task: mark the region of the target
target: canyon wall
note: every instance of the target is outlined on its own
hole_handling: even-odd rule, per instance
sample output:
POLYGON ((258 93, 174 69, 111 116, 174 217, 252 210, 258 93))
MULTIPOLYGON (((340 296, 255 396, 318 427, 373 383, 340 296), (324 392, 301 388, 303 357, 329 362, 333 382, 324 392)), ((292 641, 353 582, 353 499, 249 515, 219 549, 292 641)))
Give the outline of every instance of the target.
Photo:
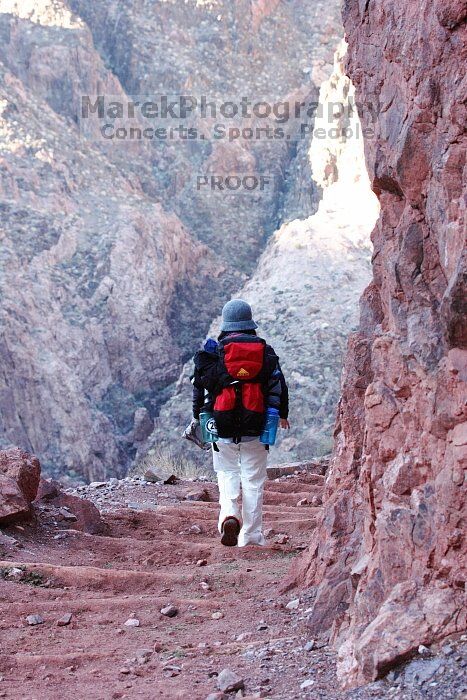
MULTIPOLYGON (((238 105, 244 96, 252 105, 261 100, 271 105, 286 100, 316 100, 324 65, 330 61, 341 30, 338 1, 324 3, 319 0, 278 0, 266 3, 249 0, 217 0, 213 2, 158 0, 154 2, 106 0, 70 0, 69 5, 90 28, 97 51, 121 83, 127 95, 176 97, 180 95, 217 104, 217 111, 207 110, 205 118, 196 111, 192 126, 204 132, 206 139, 169 139, 143 145, 144 157, 124 165, 140 179, 143 189, 174 211, 193 234, 222 257, 229 269, 250 275, 267 238, 284 218, 284 190, 299 190, 302 215, 316 211, 320 191, 312 185, 309 169, 297 177, 292 165, 297 151, 297 125, 293 119, 283 125, 290 138, 257 137, 213 138, 213 128, 218 124, 253 129, 276 126, 273 119, 257 118, 250 107, 248 116, 233 120, 224 120, 219 109, 221 103, 232 102, 238 105), (272 186, 246 197, 236 192, 221 193, 196 186, 197 176, 227 176, 231 174, 264 174, 272 177, 272 186)), ((239 281, 226 275, 224 286, 230 292, 239 287, 239 281)), ((167 119, 165 126, 177 126, 180 120, 167 119)))
POLYGON ((344 685, 357 685, 376 678, 423 645, 465 629, 465 488, 464 473, 467 457, 466 386, 467 373, 465 171, 466 3, 415 0, 401 5, 393 0, 345 1, 343 14, 349 50, 347 68, 356 90, 363 125, 375 131, 366 138, 365 149, 370 179, 382 209, 373 234, 373 279, 361 299, 360 327, 349 339, 335 436, 336 444, 326 486, 324 513, 307 554, 296 566, 291 579, 315 588, 316 596, 310 620, 311 634, 328 633, 339 652, 339 675, 344 685))
POLYGON ((129 95, 205 95, 210 99, 310 99, 317 96, 323 68, 331 59, 340 28, 338 2, 324 4, 315 0, 267 3, 238 0, 212 3, 132 0, 127 2, 43 0, 0 0, 0 276, 2 337, 0 343, 0 446, 17 445, 39 456, 44 470, 57 474, 70 471, 92 479, 124 474, 147 436, 168 391, 224 301, 243 284, 253 270, 267 237, 293 208, 307 215, 317 209, 320 193, 311 181, 309 169, 293 166, 309 142, 267 140, 130 142, 112 146, 79 128, 81 95, 112 95, 124 102, 129 95), (238 173, 272 173, 274 186, 261 197, 198 192, 193 185, 197 175, 238 173))
MULTIPOLYGON (((0 347, 0 444, 17 444, 39 455, 47 468, 83 473, 92 478, 102 478, 108 470, 121 475, 139 440, 153 428, 148 411, 160 391, 177 375, 182 359, 180 335, 170 321, 173 308, 184 308, 194 294, 208 302, 216 292, 213 282, 223 268, 201 243, 193 239, 178 218, 147 197, 140 188, 98 152, 82 142, 64 119, 43 103, 0 63, 0 188, 1 192, 0 253, 1 332, 0 347)), ((201 317, 208 324, 209 316, 201 310, 201 317)))

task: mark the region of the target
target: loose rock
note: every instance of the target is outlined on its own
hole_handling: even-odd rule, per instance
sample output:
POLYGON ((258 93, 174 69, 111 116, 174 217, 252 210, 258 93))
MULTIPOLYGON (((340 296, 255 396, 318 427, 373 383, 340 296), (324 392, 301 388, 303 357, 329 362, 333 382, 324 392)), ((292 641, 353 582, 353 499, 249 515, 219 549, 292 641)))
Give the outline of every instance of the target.
POLYGON ((36 501, 42 500, 46 502, 53 498, 57 497, 60 493, 61 489, 61 485, 58 481, 51 479, 46 479, 41 476, 39 483, 38 490, 36 496, 36 501))
POLYGON ((192 501, 196 501, 209 502, 210 498, 209 492, 205 489, 201 489, 199 490, 195 490, 191 491, 185 496, 186 500, 192 501))
POLYGON ((202 532, 202 531, 201 527, 195 524, 191 526, 188 531, 188 534, 201 534, 202 532))
POLYGON ((153 653, 153 651, 149 649, 143 648, 144 649, 139 649, 136 653, 136 659, 139 664, 143 664, 148 662, 150 659, 153 653))
POLYGON ((72 619, 72 613, 65 613, 64 615, 57 620, 57 626, 65 626, 69 625, 72 619))
POLYGON ((60 508, 59 511, 60 514, 65 521, 74 522, 75 522, 79 519, 75 515, 66 509, 64 508, 60 508))
POLYGON ((242 633, 236 637, 236 641, 239 642, 245 641, 247 638, 251 636, 251 633, 249 632, 246 632, 242 633))
POLYGON ((217 683, 219 690, 228 693, 233 692, 244 689, 244 680, 237 674, 229 669, 223 669, 219 674, 217 679, 217 683))
POLYGON ((278 534, 274 539, 275 543, 278 544, 287 544, 290 538, 289 537, 287 534, 278 534))
POLYGON ((168 664, 163 667, 163 671, 168 674, 172 677, 178 676, 181 672, 182 669, 180 667, 170 664, 168 664))
POLYGON ((130 627, 138 627, 140 626, 140 622, 138 619, 134 618, 129 618, 124 624, 125 626, 130 627))
POLYGON ((170 618, 175 617, 178 613, 178 609, 173 604, 169 604, 160 610, 160 613, 165 616, 170 618))
POLYGON ((32 626, 39 625, 44 623, 44 620, 41 615, 37 614, 31 614, 33 615, 28 615, 26 618, 28 625, 32 626))
POLYGON ((6 577, 8 580, 17 581, 21 581, 23 578, 25 573, 23 569, 17 567, 13 567, 7 571, 6 577))

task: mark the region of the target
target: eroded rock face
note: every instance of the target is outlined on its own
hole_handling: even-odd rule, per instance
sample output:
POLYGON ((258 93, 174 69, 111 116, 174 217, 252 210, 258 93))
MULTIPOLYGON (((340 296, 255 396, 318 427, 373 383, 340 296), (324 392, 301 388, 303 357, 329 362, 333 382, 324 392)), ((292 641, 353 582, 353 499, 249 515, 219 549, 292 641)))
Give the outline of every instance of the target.
POLYGON ((216 295, 209 285, 222 267, 189 233, 178 218, 151 200, 104 156, 79 140, 79 135, 5 68, 0 74, 2 97, 0 108, 2 170, 0 179, 1 213, 0 285, 2 300, 2 337, 0 343, 0 442, 18 444, 41 456, 45 466, 57 470, 72 469, 91 478, 124 471, 131 457, 133 443, 141 435, 133 433, 136 412, 143 407, 155 413, 159 391, 177 376, 183 353, 182 333, 171 317, 177 309, 182 317, 189 310, 193 293, 205 300, 216 295))
POLYGON ((119 154, 119 166, 91 143, 81 139, 75 122, 81 93, 102 92, 124 96, 119 80, 105 67, 93 44, 90 30, 61 2, 19 3, 0 1, 0 145, 1 163, 0 186, 0 276, 2 337, 0 343, 0 444, 18 444, 41 457, 43 467, 55 473, 72 470, 90 478, 101 478, 107 473, 124 473, 158 406, 163 388, 177 377, 185 348, 197 335, 188 323, 193 295, 200 299, 199 315, 209 322, 209 301, 216 298, 216 281, 223 268, 214 253, 207 256, 207 248, 195 240, 176 215, 144 193, 139 182, 121 162, 136 157, 130 146, 119 154))
POLYGON ((10 448, 0 452, 0 524, 5 524, 28 516, 30 512, 30 504, 36 498, 40 476, 40 464, 37 458, 18 448, 10 448))
POLYGON ((366 157, 372 185, 380 200, 381 214, 374 232, 373 281, 362 296, 360 328, 350 339, 345 365, 341 403, 336 428, 336 445, 326 488, 324 515, 297 573, 301 582, 318 589, 310 624, 315 633, 329 631, 339 651, 339 673, 343 684, 356 685, 376 678, 418 647, 466 627, 463 588, 466 549, 462 537, 461 514, 465 498, 464 473, 467 458, 466 385, 467 380, 465 215, 465 156, 467 143, 463 128, 465 117, 465 6, 448 9, 440 2, 413 1, 401 7, 390 0, 365 3, 349 0, 343 11, 349 47, 348 73, 356 86, 364 126, 374 127, 374 137, 366 140, 366 157))
MULTIPOLYGON (((156 0, 150 3, 133 0, 127 2, 70 0, 69 4, 91 30, 95 46, 129 95, 189 95, 200 101, 203 95, 210 102, 238 101, 244 95, 253 103, 265 99, 271 104, 285 100, 316 100, 322 64, 330 60, 341 31, 338 1, 327 2, 325 7, 311 0, 275 0, 271 2, 252 0, 218 0, 214 3, 171 0, 156 0)), ((185 143, 167 141, 150 145, 143 168, 129 165, 141 180, 144 189, 161 198, 202 241, 219 252, 228 265, 250 273, 267 235, 273 232, 282 219, 282 188, 292 186, 287 171, 295 153, 295 138, 289 141, 271 138, 245 137, 241 135, 232 140, 222 137, 203 143, 196 141, 185 143), (196 176, 259 172, 273 174, 277 186, 248 198, 231 191, 227 197, 205 188, 199 190, 193 186, 196 176)), ((304 189, 300 214, 308 215, 315 210, 319 197, 317 189, 312 186, 308 169, 301 178, 304 189)), ((196 116, 194 124, 198 128, 219 124, 228 129, 232 124, 219 113, 208 110, 205 117, 196 116)), ((273 121, 255 117, 251 109, 239 126, 254 128, 274 125, 273 121)))
POLYGON ((322 64, 330 59, 339 33, 338 2, 329 3, 325 11, 310 0, 304 17, 302 0, 268 3, 239 0, 212 3, 186 2, 88 2, 57 0, 0 0, 0 283, 2 335, 0 341, 0 445, 17 444, 39 455, 44 469, 55 475, 69 469, 93 480, 125 473, 150 431, 166 393, 229 293, 243 285, 269 234, 285 216, 281 191, 287 180, 288 199, 306 215, 317 209, 318 189, 310 185, 309 170, 285 172, 295 157, 295 141, 243 140, 208 143, 125 143, 121 148, 80 137, 78 119, 82 95, 109 94, 123 100, 126 95, 186 94, 280 99, 316 98, 322 64), (272 172, 278 182, 265 198, 200 194, 188 176, 233 172, 272 172))

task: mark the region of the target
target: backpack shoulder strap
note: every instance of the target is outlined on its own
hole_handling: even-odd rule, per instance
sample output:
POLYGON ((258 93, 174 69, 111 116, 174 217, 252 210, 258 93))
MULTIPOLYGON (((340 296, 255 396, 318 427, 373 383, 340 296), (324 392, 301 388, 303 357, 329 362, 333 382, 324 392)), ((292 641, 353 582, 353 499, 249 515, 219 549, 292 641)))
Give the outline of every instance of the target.
POLYGON ((213 352, 208 352, 204 350, 198 350, 195 354, 193 360, 196 368, 200 370, 210 367, 213 363, 217 363, 219 357, 219 353, 217 351, 213 352))
POLYGON ((195 367, 195 376, 197 384, 201 386, 209 392, 214 392, 217 387, 219 376, 219 353, 217 350, 213 352, 208 352, 204 350, 198 350, 193 359, 195 367))
POLYGON ((268 383, 271 377, 276 370, 278 366, 279 362, 279 358, 272 347, 270 345, 266 344, 264 355, 264 363, 260 378, 263 385, 268 383))

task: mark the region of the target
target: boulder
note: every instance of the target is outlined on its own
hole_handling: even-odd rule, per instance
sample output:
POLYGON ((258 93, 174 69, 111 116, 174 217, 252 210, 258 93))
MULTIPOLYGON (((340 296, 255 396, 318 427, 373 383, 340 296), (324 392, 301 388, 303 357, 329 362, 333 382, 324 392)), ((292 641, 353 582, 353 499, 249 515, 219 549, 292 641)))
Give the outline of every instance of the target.
POLYGON ((72 528, 91 534, 103 534, 106 530, 106 526, 102 519, 99 511, 95 505, 90 501, 81 497, 68 494, 63 491, 60 483, 54 480, 41 478, 35 502, 38 506, 46 504, 57 509, 56 517, 66 523, 68 522, 72 528))
POLYGON ((57 497, 49 502, 60 510, 65 522, 70 520, 70 527, 93 535, 104 534, 107 528, 96 506, 89 500, 61 492, 57 497))
POLYGON ((62 488, 61 484, 57 481, 52 479, 47 479, 41 476, 37 493, 35 500, 49 501, 58 496, 62 488))
POLYGON ((244 690, 244 679, 235 672, 229 669, 223 669, 219 674, 217 679, 217 683, 218 687, 221 692, 230 693, 240 690, 244 690))
POLYGON ((31 502, 35 499, 38 488, 40 476, 40 463, 36 457, 18 448, 14 447, 0 452, 0 523, 4 524, 28 517, 31 511, 31 502))
POLYGON ((171 485, 175 484, 178 480, 174 474, 169 471, 165 470, 161 468, 153 467, 149 467, 144 473, 143 478, 147 481, 152 483, 156 483, 160 482, 166 485, 171 485))

